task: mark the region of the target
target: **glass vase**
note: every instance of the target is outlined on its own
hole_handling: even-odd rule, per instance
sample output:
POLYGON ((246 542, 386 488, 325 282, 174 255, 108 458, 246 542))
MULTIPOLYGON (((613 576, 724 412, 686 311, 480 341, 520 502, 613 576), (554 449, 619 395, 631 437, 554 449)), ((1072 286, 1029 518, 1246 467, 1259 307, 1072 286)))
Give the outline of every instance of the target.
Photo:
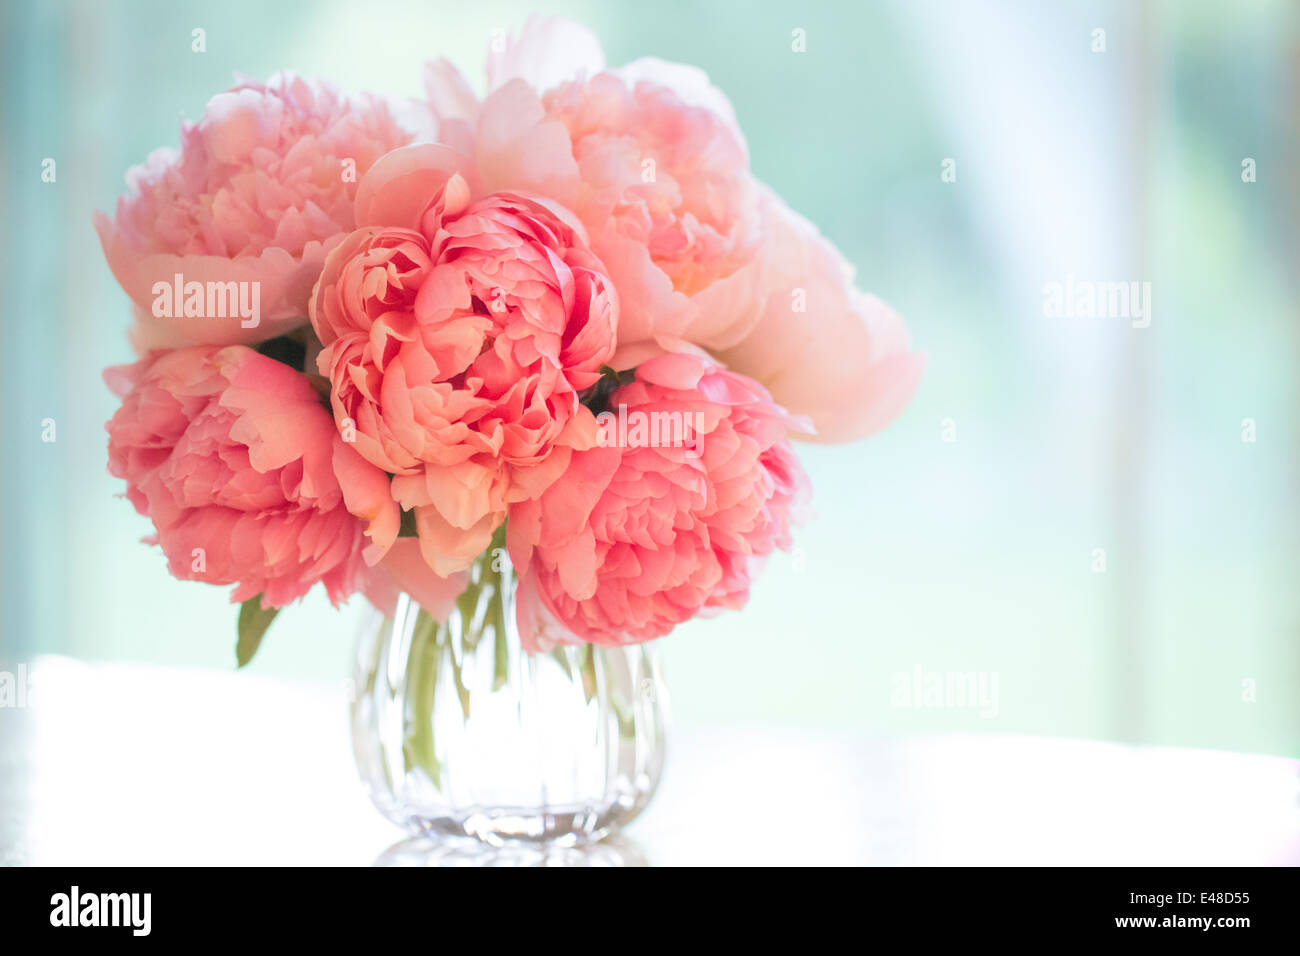
POLYGON ((469 585, 445 620, 438 620, 406 595, 399 597, 393 617, 382 618, 367 629, 359 643, 352 714, 353 752, 374 804, 390 821, 429 837, 474 838, 497 847, 520 841, 575 846, 610 835, 635 817, 653 797, 663 765, 668 703, 655 644, 620 647, 562 646, 548 653, 527 654, 521 647, 514 616, 515 577, 504 548, 492 548, 469 569, 469 585))

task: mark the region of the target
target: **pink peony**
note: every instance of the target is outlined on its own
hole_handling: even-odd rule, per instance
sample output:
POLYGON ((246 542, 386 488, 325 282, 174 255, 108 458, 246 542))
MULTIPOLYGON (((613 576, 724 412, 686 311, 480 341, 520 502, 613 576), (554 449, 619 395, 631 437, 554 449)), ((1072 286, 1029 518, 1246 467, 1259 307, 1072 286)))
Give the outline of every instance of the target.
POLYGON ((249 348, 200 346, 156 353, 136 363, 107 369, 105 378, 124 403, 108 424, 110 473, 127 481, 127 496, 140 513, 150 517, 174 577, 222 585, 236 584, 231 600, 243 601, 261 593, 263 606, 279 607, 302 596, 319 580, 335 604, 370 582, 362 556, 376 561, 398 535, 399 513, 389 493, 387 476, 361 458, 339 438, 317 393, 302 374, 249 348))
POLYGON ((393 475, 392 492, 403 508, 414 511, 421 547, 430 566, 443 576, 465 568, 484 550, 511 503, 538 495, 566 466, 572 451, 593 444, 595 419, 579 401, 579 392, 595 384, 614 347, 619 303, 599 261, 588 250, 582 228, 566 211, 542 200, 507 192, 471 199, 471 182, 454 170, 455 156, 441 145, 400 149, 374 165, 357 195, 365 224, 330 253, 311 303, 312 322, 324 346, 317 367, 330 378, 336 423, 364 458, 393 475))
POLYGON ((807 494, 808 484, 785 435, 802 424, 775 405, 761 386, 699 354, 666 354, 639 364, 633 382, 615 390, 608 401, 611 416, 650 427, 639 440, 629 428, 619 444, 610 443, 574 453, 567 472, 537 499, 518 503, 510 509, 506 541, 519 570, 518 624, 525 647, 532 651, 580 641, 617 645, 660 637, 702 611, 744 606, 752 579, 773 549, 791 547, 790 528, 807 494), (693 440, 677 443, 652 441, 657 421, 689 422, 693 440))
POLYGON ((379 99, 348 100, 328 84, 308 81, 288 72, 275 75, 265 86, 248 80, 212 99, 198 124, 182 123, 180 150, 160 149, 128 173, 129 194, 119 200, 115 220, 99 212, 94 220, 111 270, 136 307, 132 341, 138 351, 200 343, 217 344, 250 343, 275 336, 305 321, 307 299, 329 248, 354 227, 352 203, 358 180, 378 157, 411 139, 379 99), (258 324, 244 328, 242 315, 185 317, 176 303, 171 317, 155 315, 155 283, 172 284, 179 273, 185 283, 258 283, 258 324))

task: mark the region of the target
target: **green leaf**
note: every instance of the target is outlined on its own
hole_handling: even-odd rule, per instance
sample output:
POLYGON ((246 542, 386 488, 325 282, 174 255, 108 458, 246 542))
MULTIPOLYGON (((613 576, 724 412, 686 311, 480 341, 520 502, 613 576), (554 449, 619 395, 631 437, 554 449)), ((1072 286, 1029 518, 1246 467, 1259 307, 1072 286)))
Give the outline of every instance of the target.
MULTIPOLYGON (((489 559, 488 567, 492 569, 492 559, 497 551, 506 547, 507 523, 504 519, 502 522, 494 531, 486 553, 489 559)), ((499 575, 500 571, 493 571, 499 575)))
POLYGON ((276 337, 259 343, 256 347, 256 351, 274 360, 287 365, 297 371, 303 371, 305 366, 306 346, 302 340, 290 334, 276 337))
POLYGON ((256 653, 269 626, 279 612, 279 608, 262 608, 260 593, 242 603, 238 619, 238 637, 236 651, 237 665, 241 668, 247 665, 256 653))
POLYGON ((595 415, 607 410, 610 397, 614 390, 635 380, 635 369, 628 369, 620 372, 604 364, 601 369, 601 378, 592 386, 582 393, 581 400, 595 415))
POLYGON ((401 512, 400 518, 399 537, 418 537, 417 527, 414 512, 413 510, 405 510, 401 512))

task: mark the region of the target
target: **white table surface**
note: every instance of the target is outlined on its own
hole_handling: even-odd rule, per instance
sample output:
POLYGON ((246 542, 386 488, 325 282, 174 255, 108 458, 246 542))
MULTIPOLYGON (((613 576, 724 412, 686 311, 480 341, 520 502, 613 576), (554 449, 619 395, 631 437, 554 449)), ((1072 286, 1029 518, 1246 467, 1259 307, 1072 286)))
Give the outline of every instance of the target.
MULTIPOLYGON (((975 736, 864 739, 767 729, 677 727, 669 734, 670 759, 657 797, 621 840, 587 854, 586 863, 675 864, 867 864, 1300 865, 1300 762, 1283 758, 1042 738, 975 736)), ((0 709, 0 863, 51 865, 368 865, 377 861, 429 863, 435 856, 410 843, 370 806, 351 762, 344 688, 283 682, 252 675, 80 662, 49 656, 33 665, 29 707, 0 709)))

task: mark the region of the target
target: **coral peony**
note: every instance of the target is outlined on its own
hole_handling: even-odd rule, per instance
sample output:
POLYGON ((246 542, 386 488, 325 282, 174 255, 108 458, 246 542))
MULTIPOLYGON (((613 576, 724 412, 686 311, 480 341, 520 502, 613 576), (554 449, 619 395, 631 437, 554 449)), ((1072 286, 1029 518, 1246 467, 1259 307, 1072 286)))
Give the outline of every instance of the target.
POLYGON ((362 555, 376 561, 398 534, 399 515, 383 472, 366 462, 340 439, 318 395, 302 374, 249 348, 199 346, 153 354, 134 364, 107 369, 105 379, 124 402, 108 424, 110 473, 127 481, 127 496, 139 512, 151 518, 174 577, 222 585, 236 584, 231 600, 244 601, 260 593, 263 606, 279 607, 303 595, 320 581, 335 604, 369 582, 362 555))
POLYGON ((336 422, 364 458, 394 475, 392 492, 404 509, 413 510, 421 545, 430 566, 443 575, 466 568, 487 545, 510 503, 538 495, 565 467, 572 450, 593 444, 595 419, 579 401, 579 392, 593 385, 614 349, 619 302, 600 262, 588 249, 581 226, 558 206, 522 195, 501 192, 472 200, 470 182, 454 169, 455 157, 442 146, 399 149, 375 165, 359 190, 358 207, 365 205, 364 225, 331 251, 311 303, 312 322, 325 347, 318 358, 319 370, 330 378, 336 422))
POLYGON ((702 611, 742 607, 761 561, 776 548, 790 548, 790 529, 808 492, 807 482, 785 435, 803 424, 777 407, 758 383, 723 368, 701 354, 667 353, 644 362, 636 368, 635 381, 612 391, 608 407, 621 423, 617 441, 574 453, 568 470, 538 499, 512 505, 507 528, 508 547, 519 571, 518 624, 525 647, 534 652, 564 642, 627 643, 659 637, 702 611))
POLYGON ((99 212, 94 220, 111 270, 136 307, 131 339, 138 352, 200 343, 217 344, 250 343, 275 336, 305 321, 307 299, 329 248, 354 226, 352 201, 360 177, 378 157, 410 140, 383 102, 372 98, 347 99, 326 83, 308 81, 288 72, 275 75, 265 86, 248 80, 212 99, 198 124, 182 123, 180 150, 160 149, 128 173, 129 195, 120 198, 114 220, 99 212), (235 283, 250 302, 249 288, 257 292, 257 314, 231 314, 229 307, 188 317, 174 301, 159 309, 159 290, 179 276, 182 287, 193 282, 205 287, 235 283))

